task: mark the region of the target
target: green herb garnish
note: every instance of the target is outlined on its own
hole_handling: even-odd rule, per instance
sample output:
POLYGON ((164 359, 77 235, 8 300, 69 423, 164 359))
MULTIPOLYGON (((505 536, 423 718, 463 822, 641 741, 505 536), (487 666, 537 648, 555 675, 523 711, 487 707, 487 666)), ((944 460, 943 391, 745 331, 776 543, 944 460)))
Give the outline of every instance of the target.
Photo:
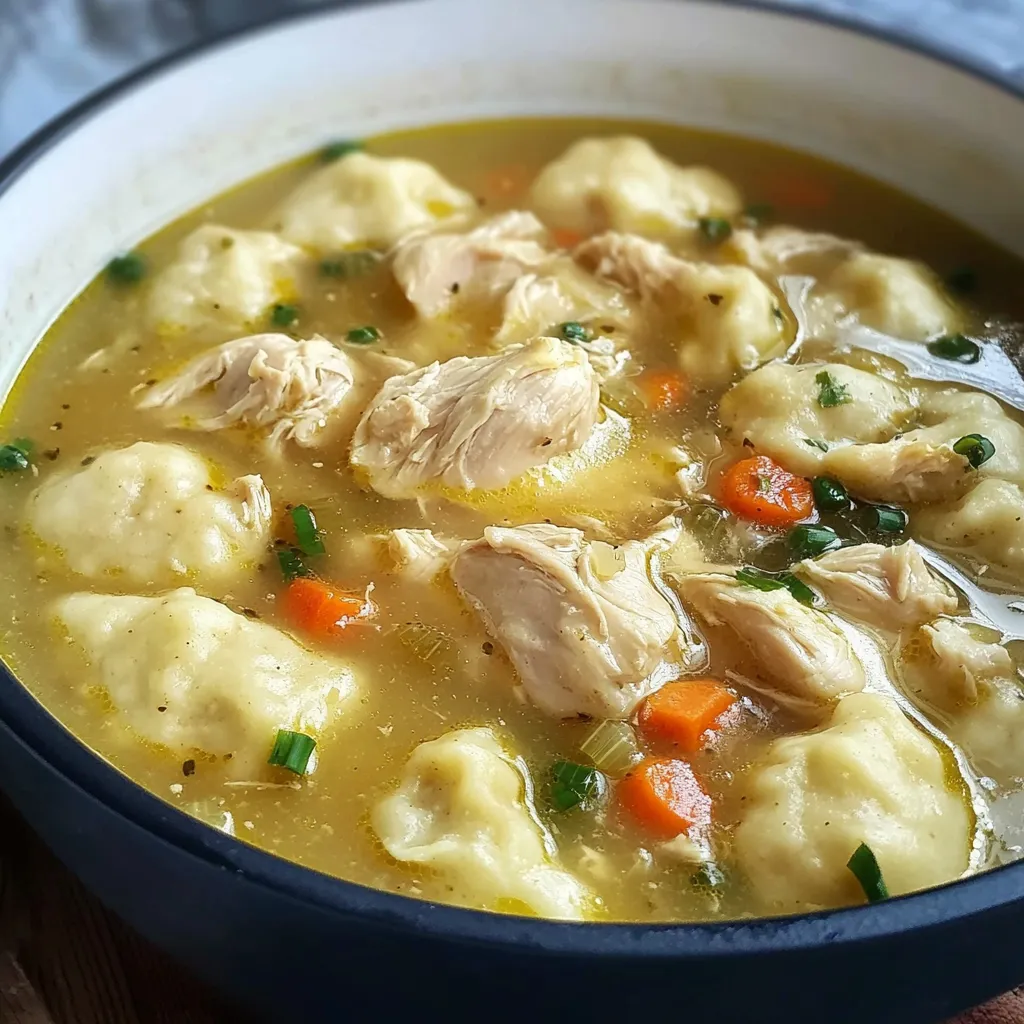
POLYGON ((830 371, 821 371, 815 375, 815 381, 819 386, 818 403, 823 408, 830 408, 852 402, 848 386, 840 383, 830 371))
POLYGON ((347 341, 353 344, 370 344, 379 340, 381 336, 380 331, 375 327, 371 325, 350 329, 346 336, 347 341))
POLYGON ((294 305, 277 303, 273 306, 270 313, 270 320, 273 325, 282 327, 286 327, 294 323, 298 317, 298 308, 294 305))
POLYGON ((586 342, 590 340, 592 336, 591 331, 584 325, 578 322, 572 321, 560 324, 558 328, 559 336, 566 341, 574 344, 578 344, 586 342))
POLYGON ((600 773, 594 768, 560 760, 553 765, 550 792, 552 807, 558 811, 565 811, 577 806, 584 804, 598 792, 601 780, 600 773))
POLYGON ((319 264, 319 271, 321 275, 334 278, 347 279, 362 276, 372 270, 380 261, 380 255, 372 250, 358 250, 324 258, 319 264))
POLYGON ((753 566, 744 566, 736 572, 735 578, 741 584, 762 591, 788 590, 795 599, 804 605, 813 606, 815 599, 815 594, 809 587, 790 573, 773 574, 753 566))
POLYGON ((33 442, 26 438, 17 438, 11 442, 0 446, 0 473, 25 471, 31 467, 31 453, 34 447, 33 442))
POLYGON ((961 294, 966 294, 972 292, 977 288, 978 278, 976 270, 968 265, 954 269, 946 278, 946 284, 951 290, 961 294))
POLYGON ((905 530, 908 523, 908 514, 902 509, 894 506, 874 505, 867 505, 864 510, 864 521, 868 529, 879 533, 900 534, 905 530))
POLYGON ((699 229, 707 241, 714 243, 721 243, 730 237, 732 233, 732 226, 727 219, 712 217, 703 217, 698 220, 699 229))
POLYGON ((862 842, 851 856, 847 863, 847 867, 857 879, 869 903, 875 903, 889 898, 890 894, 881 872, 880 867, 872 850, 862 842))
POLYGON ((304 504, 293 508, 290 513, 294 526, 299 547, 302 553, 309 556, 324 554, 326 550, 324 545, 312 511, 304 504))
POLYGON ((995 447, 991 441, 983 435, 974 433, 963 436, 952 445, 954 452, 965 457, 973 468, 978 468, 994 456, 995 452, 995 447))
POLYGON ((809 524, 801 524, 791 528, 786 537, 787 545, 794 556, 799 559, 815 557, 828 551, 833 550, 841 545, 841 541, 835 530, 825 526, 809 524))
POLYGON ((712 861, 708 861, 701 865, 690 878, 691 885, 700 888, 715 890, 720 890, 725 886, 726 876, 719 866, 712 861))
POLYGON ((344 156, 354 152, 361 151, 364 147, 361 142, 354 140, 338 140, 324 146, 321 150, 319 155, 322 162, 327 163, 333 162, 344 156))
POLYGON ((927 345, 928 352, 935 357, 965 364, 977 363, 980 359, 982 354, 981 347, 976 343, 962 334, 954 334, 939 338, 927 345))
POLYGON ((823 439, 803 438, 803 443, 808 446, 816 448, 821 451, 827 453, 829 449, 827 444, 823 439))
POLYGON ((837 480, 826 477, 814 477, 811 482, 814 501, 816 506, 819 510, 828 512, 845 510, 850 507, 850 499, 846 488, 837 480))
POLYGON ((300 577, 312 576, 312 572, 302 559, 302 553, 296 548, 284 548, 277 551, 280 569, 285 580, 290 581, 300 577))
POLYGON ((268 760, 268 764, 283 767, 298 775, 306 774, 309 761, 316 746, 316 741, 312 737, 300 732, 281 729, 277 734, 273 748, 268 760))
POLYGON ((108 279, 115 284, 122 285, 136 284, 142 280, 146 273, 146 262, 140 254, 133 252, 127 252, 112 259, 108 264, 106 270, 108 279))

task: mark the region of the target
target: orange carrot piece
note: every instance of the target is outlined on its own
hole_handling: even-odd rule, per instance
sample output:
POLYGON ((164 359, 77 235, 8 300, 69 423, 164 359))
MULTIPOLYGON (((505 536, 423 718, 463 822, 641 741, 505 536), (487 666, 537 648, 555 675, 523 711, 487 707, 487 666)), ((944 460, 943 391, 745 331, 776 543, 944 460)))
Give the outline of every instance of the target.
POLYGON ((377 608, 369 598, 361 594, 333 589, 331 585, 310 577, 298 577, 289 583, 283 597, 283 605, 286 614, 294 625, 310 633, 338 637, 347 626, 358 620, 364 620, 376 614, 377 608))
POLYGON ((532 179, 532 173, 525 165, 515 164, 497 169, 487 174, 484 183, 485 192, 490 195, 506 199, 510 199, 522 196, 526 191, 532 179))
POLYGON ((655 411, 667 411, 679 408, 684 404, 689 390, 686 378, 679 372, 670 370, 648 371, 637 380, 646 405, 655 411))
POLYGON ((682 760, 664 758, 646 760, 631 771, 618 783, 617 793, 620 803, 636 820, 653 833, 671 838, 695 825, 706 826, 711 822, 711 800, 695 776, 689 763, 682 760))
POLYGON ((551 232, 552 237, 557 247, 564 249, 573 249, 586 237, 581 233, 571 229, 565 228, 553 228, 551 232))
POLYGON ((813 494, 810 481, 789 472, 766 456, 761 455, 742 460, 729 467, 723 475, 720 486, 721 501, 737 516, 767 527, 785 527, 810 517, 814 510, 813 494))
POLYGON ((808 210, 818 210, 826 208, 832 203, 834 197, 832 189, 824 180, 811 175, 796 173, 787 173, 773 178, 764 183, 758 194, 763 194, 772 205, 784 208, 808 210))
POLYGON ((738 700, 723 684, 713 680, 681 680, 666 684, 646 699, 639 713, 639 722, 642 732, 647 736, 668 741, 680 747, 687 753, 692 753, 699 749, 701 738, 707 731, 715 728, 721 715, 738 700))

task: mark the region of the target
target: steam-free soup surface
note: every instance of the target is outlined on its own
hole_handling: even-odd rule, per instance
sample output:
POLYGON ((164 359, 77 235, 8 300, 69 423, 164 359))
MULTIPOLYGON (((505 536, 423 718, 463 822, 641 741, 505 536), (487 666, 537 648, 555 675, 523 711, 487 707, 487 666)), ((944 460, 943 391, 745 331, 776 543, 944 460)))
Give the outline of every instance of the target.
POLYGON ((166 801, 256 846, 360 884, 484 909, 579 920, 693 920, 815 909, 925 888, 1016 856, 1024 749, 1012 606, 1024 566, 1024 433, 999 345, 1017 341, 1019 264, 938 212, 843 169, 762 143, 650 124, 549 120, 447 126, 334 146, 221 195, 114 262, 66 311, 42 341, 2 410, 3 656, 14 672, 82 741, 166 801))

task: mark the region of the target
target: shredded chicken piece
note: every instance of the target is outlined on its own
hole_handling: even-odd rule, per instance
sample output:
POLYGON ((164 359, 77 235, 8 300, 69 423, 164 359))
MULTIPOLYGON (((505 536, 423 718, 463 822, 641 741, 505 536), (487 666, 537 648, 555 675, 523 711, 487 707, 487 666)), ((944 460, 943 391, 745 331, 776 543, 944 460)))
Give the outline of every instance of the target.
POLYGON ((433 579, 444 569, 459 546, 459 542, 435 536, 430 529, 397 529, 392 531, 388 539, 388 550, 397 567, 407 579, 418 582, 428 582, 433 579))

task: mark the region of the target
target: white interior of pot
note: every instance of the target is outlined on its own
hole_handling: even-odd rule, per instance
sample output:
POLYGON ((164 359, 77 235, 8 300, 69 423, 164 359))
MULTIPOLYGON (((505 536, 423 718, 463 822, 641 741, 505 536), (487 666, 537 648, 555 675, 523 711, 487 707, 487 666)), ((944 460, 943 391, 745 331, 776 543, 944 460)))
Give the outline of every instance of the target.
POLYGON ((711 4, 626 0, 418 0, 315 15, 257 33, 183 62, 105 103, 51 147, 0 198, 0 395, 5 394, 34 343, 56 315, 112 255, 220 190, 334 137, 359 137, 390 129, 455 120, 531 114, 625 115, 709 127, 777 141, 821 154, 870 173, 945 209, 1003 244, 1024 254, 1024 207, 1019 193, 1024 163, 1024 103, 960 70, 851 32, 786 15, 711 4))

